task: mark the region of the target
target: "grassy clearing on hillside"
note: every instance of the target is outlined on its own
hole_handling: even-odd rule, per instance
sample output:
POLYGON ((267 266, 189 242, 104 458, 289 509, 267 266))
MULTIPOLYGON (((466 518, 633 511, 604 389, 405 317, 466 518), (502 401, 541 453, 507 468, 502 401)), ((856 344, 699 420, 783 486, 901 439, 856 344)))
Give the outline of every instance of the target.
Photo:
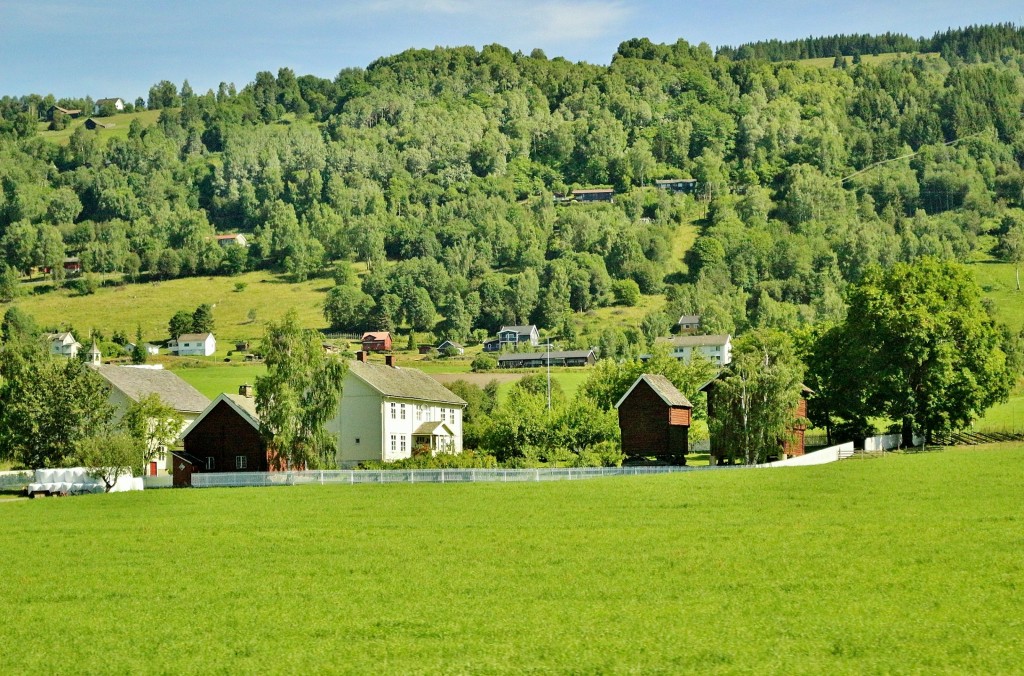
MULTIPOLYGON (((137 324, 141 324, 144 340, 155 341, 166 339, 168 322, 175 312, 185 309, 191 312, 202 303, 213 304, 219 355, 223 356, 234 341, 261 339, 265 320, 279 320, 290 307, 297 310, 301 325, 313 328, 325 326, 321 305, 333 281, 318 279, 293 284, 278 276, 263 271, 234 276, 196 277, 149 283, 100 288, 91 296, 74 296, 67 288, 22 297, 15 302, 23 310, 34 316, 40 326, 57 326, 69 323, 83 333, 94 327, 109 337, 114 330, 121 330, 134 337, 137 324), (248 312, 256 309, 256 321, 249 322, 248 312), (235 283, 246 283, 244 290, 235 292, 235 283)), ((9 304, 0 304, 0 313, 5 311, 9 304)))
POLYGON ((968 268, 972 271, 985 297, 991 299, 995 306, 997 319, 1007 324, 1017 332, 1024 327, 1024 291, 1018 292, 1016 286, 1014 265, 1007 263, 1002 263, 991 260, 986 260, 970 264, 968 268))
MULTIPOLYGON (((941 60, 940 54, 936 52, 922 53, 915 54, 899 52, 900 53, 884 53, 876 55, 866 54, 861 56, 862 63, 872 65, 877 65, 910 58, 917 56, 927 61, 936 60, 941 60)), ((820 68, 829 68, 833 67, 835 56, 801 60, 794 62, 802 66, 820 68)), ((852 67, 852 56, 846 56, 847 65, 852 67)))
POLYGON ((882 458, 791 470, 757 470, 535 484, 342 486, 251 489, 169 490, 4 503, 0 541, 7 573, 0 578, 0 672, 52 671, 55 645, 73 671, 285 672, 337 670, 358 672, 601 671, 844 673, 933 671, 1003 673, 1019 670, 1022 599, 1020 486, 1024 480, 1024 447, 1001 447, 882 458))
MULTIPOLYGON (((92 132, 100 142, 104 144, 111 138, 127 138, 131 123, 134 119, 138 119, 144 127, 155 125, 160 115, 161 110, 147 110, 138 112, 117 114, 109 117, 93 117, 100 123, 114 126, 110 128, 92 130, 92 132)), ((74 120, 63 130, 57 131, 48 131, 49 122, 40 122, 38 127, 39 131, 39 137, 59 145, 67 145, 75 129, 84 126, 85 121, 91 116, 85 114, 74 120)))

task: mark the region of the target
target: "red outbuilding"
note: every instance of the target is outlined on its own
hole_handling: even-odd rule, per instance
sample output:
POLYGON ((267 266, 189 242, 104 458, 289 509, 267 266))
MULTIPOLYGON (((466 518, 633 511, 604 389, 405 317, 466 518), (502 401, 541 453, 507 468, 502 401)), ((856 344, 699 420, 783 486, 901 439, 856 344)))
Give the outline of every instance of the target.
POLYGON ((388 351, 392 351, 392 337, 390 332, 384 331, 382 332, 368 332, 364 333, 361 340, 362 346, 362 350, 368 352, 374 351, 379 352, 388 351))

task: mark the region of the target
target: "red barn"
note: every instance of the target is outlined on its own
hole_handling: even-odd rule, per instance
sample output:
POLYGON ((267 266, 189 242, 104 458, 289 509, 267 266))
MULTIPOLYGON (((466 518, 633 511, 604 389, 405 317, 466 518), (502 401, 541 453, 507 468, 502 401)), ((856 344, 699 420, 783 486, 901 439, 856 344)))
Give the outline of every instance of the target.
POLYGON ((616 404, 620 423, 622 451, 626 456, 641 457, 651 456, 681 458, 685 465, 685 456, 688 451, 688 431, 691 421, 692 404, 665 376, 658 374, 642 374, 616 404))
POLYGON ((270 471, 274 464, 269 456, 265 443, 259 432, 259 420, 256 410, 251 386, 243 385, 238 395, 222 394, 212 401, 183 433, 184 453, 198 461, 198 472, 253 472, 270 471))
MULTIPOLYGON (((779 447, 783 457, 790 457, 805 455, 805 438, 807 410, 807 404, 806 395, 814 392, 806 386, 801 384, 801 396, 793 413, 793 421, 789 428, 789 438, 780 440, 779 447)), ((727 414, 716 403, 714 394, 717 377, 704 385, 699 389, 707 394, 708 419, 712 420, 719 416, 727 414)), ((712 437, 710 444, 710 453, 713 464, 729 461, 729 449, 712 437)))
POLYGON ((392 338, 390 332, 384 331, 382 332, 367 332, 363 334, 361 341, 363 351, 369 352, 374 351, 392 351, 392 338))

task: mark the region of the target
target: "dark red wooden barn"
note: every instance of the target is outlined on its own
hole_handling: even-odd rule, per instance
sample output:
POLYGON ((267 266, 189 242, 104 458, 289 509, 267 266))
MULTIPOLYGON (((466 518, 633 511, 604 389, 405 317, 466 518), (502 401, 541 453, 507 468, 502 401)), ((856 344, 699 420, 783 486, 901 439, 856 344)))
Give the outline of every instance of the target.
POLYGON ((183 436, 185 454, 197 460, 200 472, 264 472, 272 469, 265 442, 259 432, 259 422, 251 387, 243 386, 238 395, 221 394, 206 408, 186 430, 183 436))
POLYGON ((362 349, 366 352, 374 351, 378 352, 383 351, 392 351, 392 337, 389 331, 383 331, 381 332, 365 332, 361 339, 362 349))
POLYGON ((618 412, 621 435, 622 452, 628 457, 644 457, 677 458, 685 464, 685 456, 688 451, 688 432, 691 421, 692 406, 685 396, 664 376, 659 374, 642 374, 616 404, 618 412))
MULTIPOLYGON (((811 389, 801 384, 801 396, 793 413, 793 421, 789 428, 788 438, 780 440, 779 447, 783 457, 790 457, 801 456, 805 454, 805 440, 807 409, 807 395, 813 393, 811 389)), ((714 394, 717 377, 704 385, 699 389, 707 394, 708 420, 713 420, 718 416, 727 414, 716 403, 714 394)), ((725 448, 712 436, 710 443, 710 453, 713 464, 728 461, 730 449, 725 448)))

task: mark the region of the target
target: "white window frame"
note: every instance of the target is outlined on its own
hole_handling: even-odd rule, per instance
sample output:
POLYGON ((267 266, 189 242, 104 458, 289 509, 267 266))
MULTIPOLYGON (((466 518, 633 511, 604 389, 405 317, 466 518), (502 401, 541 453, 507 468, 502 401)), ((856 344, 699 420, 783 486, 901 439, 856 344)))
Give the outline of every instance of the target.
POLYGON ((393 455, 397 450, 397 435, 393 434, 390 437, 390 449, 393 455))
POLYGON ((400 405, 400 419, 405 421, 406 417, 406 403, 405 405, 404 403, 400 405))
POLYGON ((401 435, 401 441, 400 439, 401 448, 401 452, 403 456, 407 453, 408 446, 407 445, 407 435, 401 435))
POLYGON ((247 456, 243 455, 236 455, 235 460, 236 470, 242 470, 247 469, 247 456))
POLYGON ((215 469, 215 458, 212 456, 206 456, 205 470, 211 470, 215 469))
POLYGON ((390 416, 392 420, 397 419, 397 407, 396 403, 392 402, 390 404, 390 410, 391 416, 390 416))

